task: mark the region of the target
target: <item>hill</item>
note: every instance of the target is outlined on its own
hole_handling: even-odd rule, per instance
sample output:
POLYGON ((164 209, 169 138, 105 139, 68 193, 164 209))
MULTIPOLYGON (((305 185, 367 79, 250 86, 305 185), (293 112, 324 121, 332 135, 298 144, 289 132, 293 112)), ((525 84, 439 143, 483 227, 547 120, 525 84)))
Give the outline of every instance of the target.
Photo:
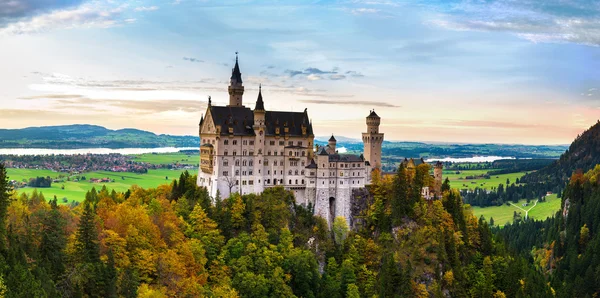
POLYGON ((548 182, 557 185, 564 185, 575 171, 580 170, 584 172, 594 168, 596 164, 600 164, 600 121, 599 121, 576 138, 565 152, 561 155, 559 159, 546 167, 536 172, 528 174, 522 178, 522 181, 527 183, 536 182, 548 182))
POLYGON ((98 148, 98 147, 115 149, 120 148, 146 148, 169 147, 197 147, 199 143, 198 137, 190 136, 157 135, 151 132, 135 129, 129 129, 111 130, 101 126, 89 125, 67 125, 61 126, 32 127, 20 129, 0 129, 0 148, 38 148, 61 149, 98 148))

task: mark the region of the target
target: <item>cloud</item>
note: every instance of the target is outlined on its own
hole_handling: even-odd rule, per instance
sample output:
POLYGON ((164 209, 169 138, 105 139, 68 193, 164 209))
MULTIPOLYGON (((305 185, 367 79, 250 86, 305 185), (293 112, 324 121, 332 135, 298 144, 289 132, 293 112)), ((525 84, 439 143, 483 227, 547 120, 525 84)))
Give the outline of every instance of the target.
POLYGON ((28 100, 41 99, 69 99, 80 98, 84 97, 82 95, 72 94, 48 94, 44 95, 32 96, 22 97, 18 98, 21 99, 28 100))
POLYGON ((191 57, 183 57, 183 60, 187 60, 185 61, 200 63, 205 61, 198 59, 191 57))
POLYGON ((385 102, 367 101, 345 101, 327 100, 305 99, 300 100, 300 102, 313 104, 332 105, 344 105, 363 106, 380 107, 393 108, 397 108, 401 106, 399 106, 385 102))
POLYGON ((341 74, 334 74, 329 76, 329 78, 332 80, 342 80, 346 78, 346 76, 341 74))
POLYGON ((59 99, 55 100, 54 108, 59 109, 72 109, 85 110, 97 107, 103 107, 105 110, 110 107, 133 111, 138 114, 146 114, 159 113, 173 111, 181 111, 191 113, 200 113, 206 109, 206 103, 202 101, 179 100, 175 99, 151 100, 137 100, 105 99, 92 99, 81 95, 79 98, 69 99, 59 99))
POLYGON ((0 3, 0 25, 15 19, 45 12, 53 10, 66 8, 76 6, 82 3, 84 0, 60 0, 56 1, 34 0, 2 0, 0 3))
POLYGON ((345 74, 352 77, 363 77, 365 76, 361 73, 356 71, 346 71, 345 74))
POLYGON ((370 8, 354 8, 356 9, 351 9, 351 13, 356 15, 371 14, 375 14, 380 12, 381 11, 380 9, 370 8))
POLYGON ((155 11, 159 9, 159 7, 157 6, 139 6, 141 7, 137 7, 133 10, 138 11, 155 11))
POLYGON ((75 8, 53 10, 47 13, 19 18, 6 23, 3 26, 0 22, 0 35, 12 35, 38 33, 59 29, 92 28, 105 28, 123 25, 135 22, 135 18, 126 18, 124 11, 127 5, 116 6, 102 2, 91 2, 75 8))
POLYGON ((322 78, 321 76, 314 74, 309 74, 307 77, 308 80, 311 81, 321 80, 322 78))
POLYGON ((514 34, 519 37, 537 43, 572 43, 595 46, 600 46, 600 3, 589 1, 575 1, 553 0, 544 1, 526 0, 520 1, 506 0, 484 1, 469 1, 465 0, 453 5, 440 5, 437 9, 441 11, 440 17, 426 22, 435 26, 461 31, 465 30, 474 31, 506 32, 514 34))

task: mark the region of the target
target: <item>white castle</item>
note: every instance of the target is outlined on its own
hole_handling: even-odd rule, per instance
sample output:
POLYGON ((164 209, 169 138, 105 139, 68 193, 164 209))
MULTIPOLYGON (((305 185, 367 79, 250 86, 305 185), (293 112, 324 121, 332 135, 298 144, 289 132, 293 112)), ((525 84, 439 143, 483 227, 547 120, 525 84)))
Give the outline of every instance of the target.
POLYGON ((270 187, 281 186, 293 192, 298 204, 314 206, 314 213, 326 219, 331 224, 333 218, 343 215, 350 224, 352 190, 363 188, 370 183, 372 170, 381 166, 381 150, 384 134, 379 132, 380 118, 373 110, 366 118, 367 132, 362 134, 364 146, 364 155, 337 154, 336 141, 333 135, 326 146, 315 146, 313 128, 306 109, 302 112, 272 111, 265 110, 260 86, 254 110, 243 105, 244 88, 237 57, 228 89, 230 97, 228 106, 213 106, 209 97, 207 110, 200 122, 200 166, 197 184, 206 188, 214 198, 218 191, 223 198, 235 192, 242 194, 259 193, 270 187))

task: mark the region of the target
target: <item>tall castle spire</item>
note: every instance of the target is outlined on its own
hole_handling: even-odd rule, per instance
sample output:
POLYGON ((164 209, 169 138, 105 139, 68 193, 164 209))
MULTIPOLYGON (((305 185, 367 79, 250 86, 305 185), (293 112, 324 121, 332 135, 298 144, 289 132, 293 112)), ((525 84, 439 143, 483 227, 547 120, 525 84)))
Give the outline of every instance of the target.
POLYGON ((244 91, 244 87, 242 81, 241 73, 238 61, 238 54, 236 51, 236 60, 234 68, 232 70, 232 74, 230 80, 230 84, 228 88, 229 94, 230 95, 229 106, 243 106, 242 99, 244 91))
POLYGON ((261 91, 261 85, 259 85, 259 92, 255 107, 255 111, 265 111, 264 104, 261 91))

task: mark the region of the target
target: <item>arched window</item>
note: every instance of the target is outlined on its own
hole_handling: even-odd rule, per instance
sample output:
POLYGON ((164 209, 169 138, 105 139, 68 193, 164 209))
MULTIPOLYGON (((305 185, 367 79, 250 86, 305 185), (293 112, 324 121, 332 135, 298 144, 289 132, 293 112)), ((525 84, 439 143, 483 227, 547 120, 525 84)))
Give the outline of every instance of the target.
POLYGON ((301 181, 302 184, 305 184, 305 182, 303 178, 301 181))
POLYGON ((239 166, 240 165, 240 161, 238 160, 235 161, 235 166, 239 166))
POLYGON ((229 141, 228 143, 228 140, 224 140, 224 145, 228 145, 229 141))
POLYGON ((226 149, 224 152, 225 157, 226 156, 228 155, 228 151, 226 149))
POLYGON ((298 170, 295 170, 295 175, 298 175, 298 170))
POLYGON ((290 178, 289 183, 290 186, 292 184, 292 180, 290 178))
POLYGON ((289 170, 289 175, 292 175, 292 170, 289 170))
POLYGON ((305 171, 303 169, 301 172, 301 175, 304 175, 305 173, 305 171))
POLYGON ((244 165, 242 166, 247 166, 247 162, 245 159, 242 164, 244 165))
POLYGON ((289 156, 292 156, 293 152, 291 151, 289 151, 289 156))
POLYGON ((302 151, 301 155, 303 158, 306 154, 306 152, 304 151, 302 151))
POLYGON ((229 160, 225 159, 223 161, 223 166, 228 166, 228 161, 229 160))
POLYGON ((295 182, 296 186, 298 184, 298 180, 296 178, 295 182))
POLYGON ((253 166, 253 160, 250 160, 249 162, 249 166, 253 166))
POLYGON ((239 170, 236 170, 235 173, 236 176, 239 175, 239 170))

